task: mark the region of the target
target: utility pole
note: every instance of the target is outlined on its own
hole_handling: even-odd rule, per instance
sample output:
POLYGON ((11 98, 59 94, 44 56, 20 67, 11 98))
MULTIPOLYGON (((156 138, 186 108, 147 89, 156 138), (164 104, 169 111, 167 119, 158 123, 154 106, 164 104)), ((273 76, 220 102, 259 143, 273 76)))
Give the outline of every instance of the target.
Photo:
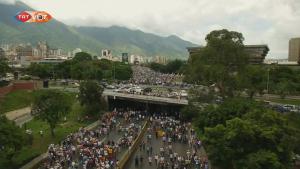
POLYGON ((113 63, 114 69, 114 82, 115 80, 115 62, 113 63))
POLYGON ((269 99, 269 86, 270 72, 270 68, 268 68, 267 82, 267 99, 269 99))

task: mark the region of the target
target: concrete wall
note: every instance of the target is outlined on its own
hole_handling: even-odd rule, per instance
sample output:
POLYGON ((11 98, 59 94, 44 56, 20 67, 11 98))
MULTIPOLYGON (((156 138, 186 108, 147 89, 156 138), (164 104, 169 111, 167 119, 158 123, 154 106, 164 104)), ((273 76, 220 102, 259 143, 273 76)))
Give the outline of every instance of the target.
POLYGON ((10 85, 0 88, 0 98, 5 96, 5 95, 9 93, 13 90, 13 86, 11 83, 10 85))
POLYGON ((0 88, 0 98, 5 96, 7 94, 14 91, 19 90, 34 90, 38 88, 38 82, 32 81, 16 81, 11 84, 7 86, 0 88))

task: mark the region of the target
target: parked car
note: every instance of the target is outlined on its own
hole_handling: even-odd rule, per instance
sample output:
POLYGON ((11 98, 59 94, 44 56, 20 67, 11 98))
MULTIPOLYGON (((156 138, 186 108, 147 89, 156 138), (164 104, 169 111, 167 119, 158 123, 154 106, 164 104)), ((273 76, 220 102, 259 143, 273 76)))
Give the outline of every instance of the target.
POLYGON ((115 86, 111 85, 106 86, 107 89, 115 89, 115 86))
POLYGON ((169 98, 174 98, 180 95, 176 92, 172 92, 167 95, 169 98))
POLYGON ((188 93, 184 90, 181 90, 180 95, 182 97, 188 97, 188 93))

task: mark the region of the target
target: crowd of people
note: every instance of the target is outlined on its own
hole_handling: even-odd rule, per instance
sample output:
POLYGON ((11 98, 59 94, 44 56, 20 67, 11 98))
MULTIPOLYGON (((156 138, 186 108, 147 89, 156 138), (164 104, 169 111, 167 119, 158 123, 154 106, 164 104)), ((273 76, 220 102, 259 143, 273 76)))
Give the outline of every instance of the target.
POLYGON ((144 141, 140 144, 139 151, 134 158, 134 163, 136 168, 144 168, 147 164, 146 168, 171 169, 186 169, 190 168, 203 169, 209 169, 207 157, 200 153, 201 141, 196 138, 196 133, 191 127, 191 123, 184 123, 180 121, 170 117, 166 116, 152 116, 151 119, 152 123, 148 130, 146 135, 144 141), (161 147, 154 147, 153 143, 155 140, 161 142, 161 147), (189 147, 183 150, 177 151, 176 147, 180 144, 183 147, 189 147))
POLYGON ((133 74, 133 76, 131 80, 131 83, 138 84, 142 84, 161 85, 165 85, 176 84, 176 80, 183 77, 181 76, 183 75, 175 74, 166 74, 154 71, 148 67, 139 66, 135 65, 137 66, 132 66, 133 74))
POLYGON ((101 123, 95 130, 87 130, 81 127, 78 132, 69 134, 59 145, 50 144, 48 149, 47 158, 38 169, 112 169, 117 168, 119 162, 118 160, 122 157, 124 152, 130 148, 140 132, 145 121, 149 119, 150 123, 145 134, 145 137, 140 144, 137 151, 133 157, 135 167, 141 167, 163 169, 186 169, 191 168, 204 169, 208 169, 208 159, 200 153, 201 141, 196 138, 195 132, 192 128, 190 123, 185 123, 163 114, 157 115, 150 115, 145 111, 132 111, 118 110, 106 114, 102 116, 101 123))
POLYGON ((122 149, 125 149, 129 147, 137 136, 140 131, 142 122, 146 119, 142 112, 138 111, 115 111, 102 116, 101 125, 97 129, 93 130, 87 130, 81 127, 78 132, 72 133, 64 140, 58 145, 50 144, 48 150, 48 156, 44 163, 38 168, 43 169, 111 169, 116 168, 118 161, 118 155, 122 149), (110 132, 115 132, 121 135, 120 139, 114 140, 116 138, 109 139, 105 141, 105 138, 109 138, 110 132))

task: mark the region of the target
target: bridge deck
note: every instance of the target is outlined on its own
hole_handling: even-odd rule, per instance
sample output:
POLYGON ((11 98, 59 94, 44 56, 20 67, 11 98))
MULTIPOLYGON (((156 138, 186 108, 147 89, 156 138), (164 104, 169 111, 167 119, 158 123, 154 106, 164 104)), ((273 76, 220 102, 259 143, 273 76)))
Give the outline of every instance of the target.
POLYGON ((138 100, 150 102, 164 103, 171 104, 184 105, 188 105, 188 100, 184 99, 165 98, 161 97, 151 96, 142 95, 132 94, 119 93, 107 90, 106 89, 103 93, 104 97, 105 96, 116 98, 123 98, 127 99, 138 100))

